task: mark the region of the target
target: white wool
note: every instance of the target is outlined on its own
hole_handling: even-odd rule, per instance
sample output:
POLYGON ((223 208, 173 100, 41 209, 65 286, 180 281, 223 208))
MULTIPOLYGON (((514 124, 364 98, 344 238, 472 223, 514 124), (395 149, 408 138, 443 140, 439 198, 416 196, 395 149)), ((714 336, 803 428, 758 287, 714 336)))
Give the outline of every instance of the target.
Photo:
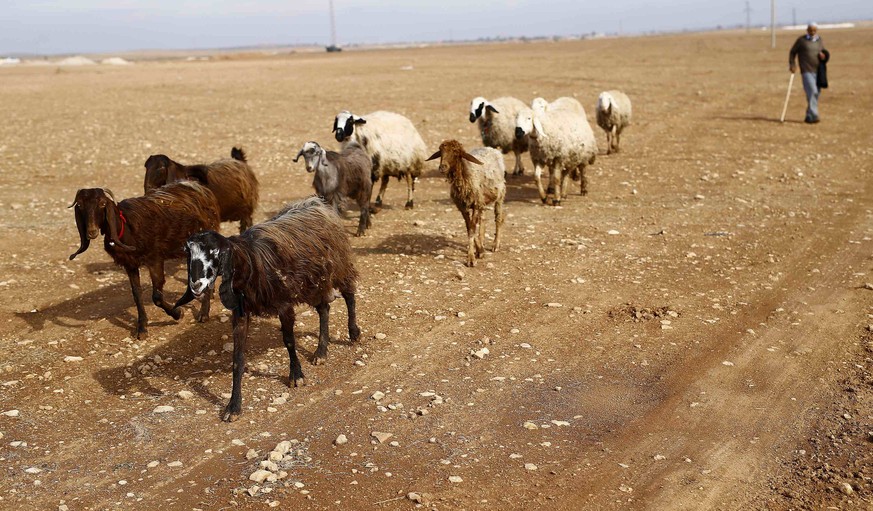
POLYGON ((63 59, 56 64, 66 66, 74 66, 95 65, 96 62, 88 58, 80 56, 74 56, 63 59))
POLYGON ((362 116, 358 116, 346 110, 336 116, 337 126, 344 126, 348 118, 365 120, 366 124, 354 124, 353 134, 342 142, 343 148, 353 141, 361 145, 371 158, 376 157, 379 163, 378 168, 373 168, 375 179, 385 175, 398 177, 408 172, 414 177, 420 176, 426 156, 426 147, 418 131, 409 119, 399 114, 386 111, 378 111, 362 116))
POLYGON ((101 60, 101 64, 108 65, 113 65, 120 66, 131 65, 131 62, 119 57, 112 57, 101 60))
POLYGON ((623 130, 631 124, 632 112, 631 102, 627 95, 616 90, 602 92, 599 96, 596 111, 596 119, 597 123, 607 134, 608 154, 618 149, 618 141, 623 130))

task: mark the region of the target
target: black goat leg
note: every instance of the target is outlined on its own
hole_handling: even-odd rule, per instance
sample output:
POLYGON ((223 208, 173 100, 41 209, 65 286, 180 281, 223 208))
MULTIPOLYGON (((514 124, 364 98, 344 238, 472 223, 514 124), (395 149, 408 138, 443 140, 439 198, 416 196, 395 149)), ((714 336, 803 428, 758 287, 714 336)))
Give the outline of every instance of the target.
POLYGON ((250 319, 248 315, 240 316, 238 311, 234 310, 232 318, 233 330, 233 363, 232 367, 233 379, 232 391, 230 400, 223 413, 222 419, 226 422, 232 422, 238 419, 241 412, 241 392, 242 378, 245 368, 245 348, 247 340, 249 321, 250 319))
POLYGON ((305 385, 305 378, 296 350, 296 341, 294 333, 295 314, 292 306, 287 306, 279 312, 279 316, 283 338, 283 342, 288 352, 290 361, 289 382, 289 386, 295 387, 305 385))
POLYGON ((141 296, 141 285, 139 268, 126 268, 127 273, 129 280, 133 297, 137 310, 137 324, 136 335, 137 339, 144 339, 149 336, 147 328, 148 321, 145 309, 142 303, 141 296))
POLYGON ((162 309, 175 320, 179 320, 182 315, 182 308, 175 309, 173 305, 166 302, 163 295, 163 287, 165 282, 164 264, 162 260, 161 262, 147 266, 152 283, 153 290, 152 297, 154 304, 162 309))
POLYGON ((343 291, 342 294, 346 304, 348 313, 348 328, 350 341, 355 342, 359 340, 360 336, 360 330, 356 321, 356 308, 355 295, 354 291, 343 291))
POLYGON ((329 316, 330 306, 328 302, 323 302, 316 307, 319 317, 319 342, 318 347, 313 357, 312 361, 313 365, 319 365, 325 362, 327 357, 329 337, 329 316))

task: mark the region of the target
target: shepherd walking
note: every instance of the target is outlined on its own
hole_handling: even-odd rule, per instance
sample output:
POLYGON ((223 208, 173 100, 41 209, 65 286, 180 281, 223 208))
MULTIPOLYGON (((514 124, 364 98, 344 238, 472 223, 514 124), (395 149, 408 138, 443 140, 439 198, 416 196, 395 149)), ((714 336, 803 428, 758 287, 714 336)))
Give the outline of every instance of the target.
POLYGON ((789 71, 795 74, 797 67, 794 60, 797 59, 801 71, 803 86, 807 97, 808 105, 804 122, 812 124, 820 121, 818 106, 818 101, 821 89, 827 87, 826 69, 825 65, 829 58, 829 53, 824 47, 821 37, 817 33, 818 27, 816 23, 810 23, 807 27, 807 34, 798 38, 790 50, 789 59, 789 71))

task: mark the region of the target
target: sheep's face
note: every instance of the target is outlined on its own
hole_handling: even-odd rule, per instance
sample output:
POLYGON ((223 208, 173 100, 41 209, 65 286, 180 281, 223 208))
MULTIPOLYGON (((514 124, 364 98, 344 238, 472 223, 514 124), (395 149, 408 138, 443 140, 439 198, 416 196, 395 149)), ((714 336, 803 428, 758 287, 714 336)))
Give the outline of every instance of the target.
POLYGON ((481 117, 487 112, 496 113, 500 112, 484 98, 478 97, 473 99, 471 103, 469 120, 472 123, 481 117))
POLYGON ((608 93, 603 92, 598 99, 598 109, 607 114, 611 113, 613 101, 612 96, 608 93))
POLYGON ((517 116, 515 133, 516 139, 521 139, 525 136, 528 135, 532 136, 533 128, 533 117, 532 112, 520 112, 517 116))
POLYGON ((352 136, 356 125, 366 124, 366 120, 347 111, 341 111, 335 118, 333 129, 337 142, 342 142, 352 136))
POLYGON ((168 181, 167 176, 170 159, 164 155, 152 155, 146 160, 145 165, 144 192, 147 193, 151 190, 165 185, 168 181))
POLYGON ((187 254, 188 280, 188 286, 194 296, 198 297, 208 289, 212 289, 220 272, 222 255, 220 245, 217 238, 218 234, 210 231, 194 234, 186 243, 185 249, 187 254))
POLYGON ((303 155, 306 166, 306 170, 310 173, 314 172, 320 168, 326 168, 328 164, 326 156, 326 151, 315 142, 311 141, 305 143, 302 149, 298 153, 294 161, 298 161, 299 157, 303 155))

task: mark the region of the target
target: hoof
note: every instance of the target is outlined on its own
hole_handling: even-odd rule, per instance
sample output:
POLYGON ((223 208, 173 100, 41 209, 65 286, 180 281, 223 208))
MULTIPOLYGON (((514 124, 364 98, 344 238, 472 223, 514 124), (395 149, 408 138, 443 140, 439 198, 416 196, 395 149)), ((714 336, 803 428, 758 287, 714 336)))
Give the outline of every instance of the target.
POLYGON ((541 198, 542 203, 545 204, 546 204, 548 199, 546 197, 542 197, 544 198, 541 198))
POLYGON ((168 312, 168 313, 173 319, 178 321, 182 318, 183 314, 183 309, 179 308, 175 308, 168 312))
POLYGON ((326 361, 327 355, 326 351, 323 353, 319 353, 319 351, 316 351, 315 355, 312 357, 311 362, 314 366, 323 365, 326 361))
POLYGON ((356 342, 360 339, 360 335, 361 333, 359 327, 355 327, 351 329, 349 333, 350 339, 351 342, 356 342))
POLYGON ((553 200, 552 203, 553 206, 559 206, 561 202, 561 200, 553 200))
POLYGON ((225 422, 234 422, 240 418, 241 412, 239 411, 232 411, 229 406, 223 411, 222 416, 222 420, 225 422))
POLYGON ((475 267, 475 260, 470 259, 466 264, 466 266, 471 267, 475 267))
POLYGON ((414 208, 414 202, 410 200, 409 202, 408 200, 405 206, 405 209, 410 210, 414 208))
POLYGON ((147 329, 143 328, 144 329, 138 330, 135 334, 135 335, 138 340, 142 340, 147 339, 149 335, 147 329))
POLYGON ((306 386, 307 385, 307 381, 304 377, 300 376, 302 377, 294 378, 289 380, 289 387, 294 387, 294 388, 306 386))

